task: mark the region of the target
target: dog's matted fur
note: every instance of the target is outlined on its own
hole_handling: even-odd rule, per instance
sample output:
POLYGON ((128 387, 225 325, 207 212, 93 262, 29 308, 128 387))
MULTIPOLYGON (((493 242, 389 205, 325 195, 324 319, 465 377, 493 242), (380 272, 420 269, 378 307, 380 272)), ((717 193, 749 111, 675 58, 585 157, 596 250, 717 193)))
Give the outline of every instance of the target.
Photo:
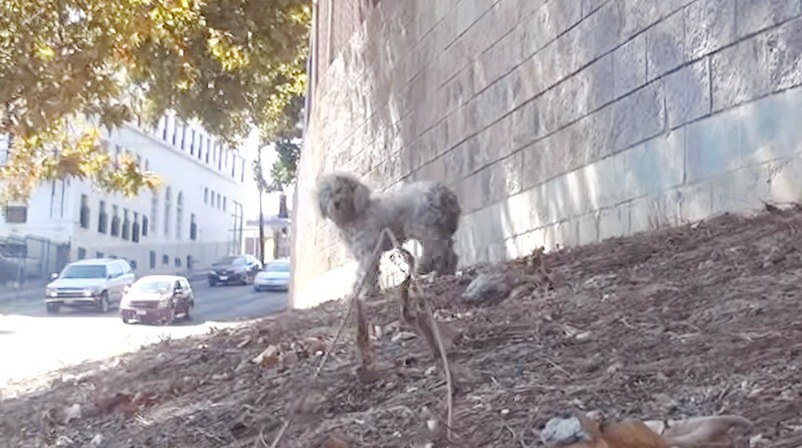
MULTIPOLYGON (((417 267, 419 273, 451 274, 455 272, 458 258, 453 248, 453 234, 457 231, 461 210, 456 194, 440 182, 419 181, 402 185, 398 190, 380 194, 372 194, 369 188, 350 174, 336 173, 323 176, 318 182, 317 195, 320 212, 337 226, 344 241, 359 264, 358 277, 365 276, 365 289, 370 293, 378 288, 378 263, 373 263, 370 259, 384 228, 389 228, 401 243, 411 239, 420 242, 423 252, 417 267)), ((392 250, 391 241, 385 241, 381 251, 392 250)))

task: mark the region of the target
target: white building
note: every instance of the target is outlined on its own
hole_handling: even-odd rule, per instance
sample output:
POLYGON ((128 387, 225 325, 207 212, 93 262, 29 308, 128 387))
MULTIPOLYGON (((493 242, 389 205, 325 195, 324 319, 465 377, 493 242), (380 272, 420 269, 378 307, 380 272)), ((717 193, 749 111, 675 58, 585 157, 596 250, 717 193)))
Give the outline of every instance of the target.
MULTIPOLYGON (((9 204, 0 218, 0 246, 11 241, 24 241, 27 246, 26 265, 29 276, 36 277, 58 269, 70 260, 98 257, 115 257, 127 259, 141 276, 149 273, 198 271, 205 269, 218 257, 239 251, 242 246, 244 183, 249 168, 236 149, 228 149, 197 126, 184 124, 167 115, 153 132, 145 132, 135 122, 104 136, 104 143, 112 154, 129 153, 141 163, 142 167, 159 175, 165 182, 157 192, 145 191, 135 198, 101 192, 87 182, 75 180, 55 181, 39 187, 25 204, 9 204)), ((0 141, 0 164, 5 159, 0 141)))

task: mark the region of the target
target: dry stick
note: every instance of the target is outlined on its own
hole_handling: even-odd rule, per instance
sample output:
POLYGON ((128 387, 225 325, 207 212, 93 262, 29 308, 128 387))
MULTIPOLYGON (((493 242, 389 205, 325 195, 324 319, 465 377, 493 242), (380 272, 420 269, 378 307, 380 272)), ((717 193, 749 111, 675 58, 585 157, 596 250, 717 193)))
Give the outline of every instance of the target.
MULTIPOLYGON (((447 434, 447 440, 451 440, 452 427, 453 407, 452 378, 449 364, 446 353, 444 344, 442 340, 438 325, 435 319, 432 311, 427 301, 422 300, 423 305, 432 325, 432 329, 439 349, 446 377, 447 397, 446 395, 447 407, 447 422, 446 426, 447 434)), ((418 280, 414 274, 414 265, 409 265, 409 275, 413 282, 414 286, 417 290, 419 297, 423 294, 423 290, 418 280)), ((404 250, 393 233, 387 229, 384 230, 388 230, 391 240, 395 248, 404 250)))
MULTIPOLYGON (((320 374, 343 331, 344 327, 358 297, 365 285, 367 277, 367 272, 370 272, 379 261, 378 255, 385 237, 391 238, 391 241, 396 241, 390 229, 384 228, 381 233, 378 241, 372 253, 370 264, 359 280, 359 281, 349 303, 349 306, 342 318, 338 329, 333 340, 329 344, 319 365, 314 374, 312 379, 316 381, 320 374)), ((276 448, 278 444, 294 419, 297 413, 301 403, 304 403, 309 394, 308 389, 299 401, 297 401, 290 414, 271 445, 270 448, 276 448)))

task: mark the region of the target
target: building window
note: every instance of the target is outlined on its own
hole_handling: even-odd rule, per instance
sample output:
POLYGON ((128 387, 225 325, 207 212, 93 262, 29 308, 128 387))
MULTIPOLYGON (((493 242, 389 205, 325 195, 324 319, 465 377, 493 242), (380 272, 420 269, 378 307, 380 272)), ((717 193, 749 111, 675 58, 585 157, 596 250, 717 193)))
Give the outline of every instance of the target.
POLYGON ((131 234, 131 238, 133 242, 138 243, 140 239, 140 226, 138 217, 138 213, 134 212, 133 215, 133 221, 131 234))
POLYGON ((164 265, 168 265, 170 261, 170 259, 168 255, 163 255, 162 260, 162 264, 164 265))
POLYGON ((192 269, 192 256, 190 255, 189 254, 186 258, 186 265, 187 269, 192 269))
POLYGON ((194 241, 197 240, 197 229, 196 216, 193 212, 193 214, 191 214, 190 231, 190 239, 194 241))
POLYGON ((137 269, 137 264, 136 260, 130 259, 132 260, 128 260, 128 262, 131 268, 131 270, 133 270, 137 269))
POLYGON ((222 168, 222 161, 224 153, 222 142, 219 146, 217 162, 218 162, 218 170, 221 170, 222 168))
POLYGON ((102 252, 96 252, 95 257, 96 258, 104 258, 104 253, 102 252))
POLYGON ((191 130, 190 149, 190 155, 194 155, 195 153, 195 138, 196 132, 193 128, 193 130, 191 130))
POLYGON ((154 251, 149 251, 149 268, 151 269, 155 269, 156 267, 156 252, 154 251))
POLYGON ((212 145, 211 138, 207 136, 206 148, 207 148, 205 156, 205 163, 209 164, 210 160, 210 154, 212 151, 212 145))
POLYGON ((241 164, 240 181, 243 182, 244 182, 245 172, 245 158, 241 159, 241 164))
POLYGON ((174 266, 177 267, 181 267, 181 259, 180 257, 176 257, 174 260, 174 266))
POLYGON ((225 197, 223 197, 223 203, 222 207, 225 212, 227 209, 227 198, 225 197))
POLYGON ((168 130, 170 121, 170 117, 169 116, 165 116, 163 120, 164 125, 163 127, 162 134, 162 138, 165 142, 167 140, 168 130))
POLYGON ((208 188, 204 188, 204 204, 208 204, 209 198, 209 192, 208 188))
POLYGON ((88 206, 88 199, 87 195, 83 194, 81 196, 80 219, 80 226, 83 228, 88 229, 90 224, 90 210, 88 206))
POLYGON ((80 260, 86 259, 86 249, 82 248, 79 247, 77 251, 77 259, 80 260))
POLYGON ((6 211, 5 215, 7 223, 12 224, 23 224, 27 222, 27 206, 16 206, 8 205, 6 207, 6 211))
POLYGON ((142 215, 141 234, 142 237, 146 237, 148 235, 149 229, 149 220, 147 216, 146 215, 142 215))
POLYGON ((173 146, 175 146, 178 140, 178 134, 179 124, 177 120, 176 121, 173 128, 173 129, 171 142, 173 146))
POLYGON ((176 234, 175 232, 176 239, 182 239, 183 209, 183 193, 180 191, 177 197, 176 220, 176 234))
POLYGON ((131 223, 129 219, 129 210, 125 208, 123 212, 122 233, 122 239, 127 240, 130 238, 131 232, 130 234, 131 228, 131 223))
POLYGON ((98 232, 103 234, 107 233, 108 229, 108 214, 106 210, 106 205, 105 201, 100 200, 99 205, 98 232))
POLYGON ((168 187, 165 192, 165 197, 164 218, 163 216, 164 224, 163 229, 164 235, 169 236, 170 220, 171 210, 172 192, 170 187, 168 187))
POLYGON ((199 133, 198 138, 198 148, 197 155, 199 160, 201 160, 204 147, 204 140, 203 135, 199 133))
POLYGON ((114 205, 112 207, 113 209, 111 223, 111 236, 118 237, 120 234, 120 219, 118 215, 118 206, 114 205))
POLYGON ((158 210, 159 205, 158 202, 159 201, 157 193, 152 193, 151 206, 151 213, 150 228, 149 230, 154 233, 156 232, 156 226, 158 210))
POLYGON ((147 172, 151 171, 150 170, 149 160, 147 159, 145 159, 144 166, 144 170, 147 172))

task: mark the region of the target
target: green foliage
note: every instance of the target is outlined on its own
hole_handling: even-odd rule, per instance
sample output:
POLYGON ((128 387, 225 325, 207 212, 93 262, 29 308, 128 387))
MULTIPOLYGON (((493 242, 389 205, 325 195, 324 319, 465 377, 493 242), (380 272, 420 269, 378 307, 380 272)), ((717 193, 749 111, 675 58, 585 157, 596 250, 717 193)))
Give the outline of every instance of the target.
POLYGON ((36 185, 47 179, 70 177, 87 178, 106 189, 132 195, 142 188, 156 188, 158 180, 129 160, 112 160, 101 146, 96 126, 113 129, 140 116, 153 125, 166 110, 174 110, 181 119, 197 118, 204 127, 233 145, 243 140, 253 125, 259 129, 264 142, 295 134, 306 85, 305 64, 311 12, 307 0, 0 0, 0 133, 12 133, 15 137, 8 164, 0 170, 0 178, 7 180, 6 195, 24 199, 36 185), (92 122, 79 127, 78 117, 88 117, 92 122))

